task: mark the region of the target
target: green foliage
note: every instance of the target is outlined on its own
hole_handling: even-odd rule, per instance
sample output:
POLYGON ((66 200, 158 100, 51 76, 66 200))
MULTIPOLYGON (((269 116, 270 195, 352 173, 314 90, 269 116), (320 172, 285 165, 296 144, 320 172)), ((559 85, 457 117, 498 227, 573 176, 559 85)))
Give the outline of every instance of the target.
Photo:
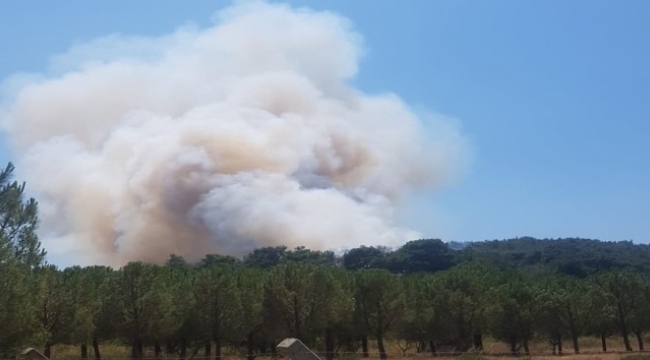
POLYGON ((75 266, 63 270, 61 275, 65 289, 65 301, 76 306, 64 306, 63 313, 63 333, 60 341, 67 344, 83 344, 90 343, 99 327, 99 323, 97 318, 101 309, 101 298, 98 293, 99 286, 105 279, 96 277, 93 280, 93 272, 97 269, 94 267, 83 268, 75 266))
POLYGON ((369 247, 363 246, 349 250, 342 258, 342 262, 344 267, 349 270, 354 270, 374 268, 378 268, 388 270, 394 273, 407 274, 421 272, 434 272, 449 269, 455 264, 454 254, 447 244, 438 239, 421 239, 408 242, 398 249, 394 251, 380 247, 369 247))
POLYGON ((316 251, 308 249, 303 246, 296 247, 292 250, 287 250, 286 246, 278 246, 274 247, 265 247, 256 249, 244 257, 243 264, 248 267, 255 267, 265 269, 289 262, 307 263, 317 265, 332 267, 337 265, 338 259, 332 251, 316 251))
POLYGON ((537 239, 529 237, 504 240, 497 240, 471 243, 458 253, 459 261, 466 262, 487 262, 498 266, 503 269, 529 268, 543 266, 551 269, 557 273, 577 277, 585 277, 612 269, 619 269, 626 268, 636 271, 650 272, 650 244, 634 244, 630 241, 610 242, 576 238, 554 239, 537 239))
POLYGON ((299 246, 290 251, 286 252, 286 261, 306 263, 329 267, 332 267, 337 265, 338 260, 335 255, 333 251, 323 251, 325 252, 311 250, 306 248, 303 246, 299 246))
MULTIPOLYGON (((484 334, 510 344, 513 353, 526 353, 529 341, 549 339, 570 341, 582 335, 621 333, 624 326, 630 334, 643 334, 650 330, 647 314, 650 301, 650 288, 647 275, 629 270, 613 270, 582 279, 545 272, 507 271, 480 262, 459 264, 449 269, 398 274, 375 268, 352 271, 332 265, 322 253, 299 248, 289 251, 271 247, 267 254, 284 254, 279 264, 267 267, 258 266, 260 262, 239 262, 228 257, 210 256, 195 265, 173 255, 164 267, 133 262, 118 270, 102 267, 74 267, 62 270, 47 266, 30 269, 16 260, 2 264, 17 277, 0 277, 10 292, 0 292, 0 301, 13 312, 0 311, 0 320, 18 325, 0 329, 3 349, 16 349, 20 344, 35 341, 45 347, 55 343, 87 344, 118 339, 132 346, 133 358, 143 357, 143 347, 163 344, 181 357, 189 358, 210 342, 213 353, 220 354, 222 347, 239 349, 250 360, 285 337, 298 337, 316 349, 324 349, 325 358, 333 358, 336 351, 356 351, 361 339, 374 339, 383 358, 388 354, 383 340, 394 339, 416 343, 423 352, 425 346, 442 351, 468 352, 467 356, 480 356, 481 338, 484 334), (22 327, 15 315, 29 319, 22 327)), ((414 242, 402 254, 422 254, 417 249, 428 242, 414 242)), ((382 251, 384 260, 391 255, 382 251)))
POLYGON ((434 272, 449 269, 454 265, 454 258, 452 253, 448 246, 439 239, 420 239, 422 240, 409 241, 397 250, 389 254, 386 259, 385 268, 393 272, 399 273, 434 272))
POLYGON ((15 167, 10 163, 0 173, 0 263, 13 258, 22 264, 32 267, 42 264, 46 252, 40 248, 41 244, 35 232, 38 223, 37 204, 33 198, 24 201, 25 185, 11 180, 15 167))
POLYGON ((383 248, 362 246, 350 250, 343 255, 342 262, 345 269, 352 270, 356 270, 380 267, 385 261, 387 249, 381 249, 383 248))
POLYGON ((131 344, 133 358, 142 358, 144 341, 163 336, 173 327, 173 294, 168 288, 177 284, 165 284, 161 270, 158 266, 134 262, 123 267, 113 279, 111 287, 113 291, 111 300, 117 310, 117 315, 115 319, 115 325, 123 339, 131 344))
POLYGON ((601 317, 607 318, 615 325, 623 339, 626 350, 631 352, 632 348, 628 337, 630 332, 636 325, 639 329, 647 329, 650 324, 647 324, 646 317, 643 313, 647 308, 647 300, 648 284, 647 279, 634 272, 622 270, 612 270, 607 272, 599 274, 593 278, 593 283, 595 290, 594 295, 596 296, 597 302, 601 307, 601 317))
MULTIPOLYGON (((237 284, 237 275, 231 267, 223 265, 216 265, 208 267, 204 267, 198 270, 194 284, 188 289, 188 293, 193 289, 197 309, 194 316, 186 317, 186 322, 189 322, 189 327, 181 329, 180 333, 181 337, 193 334, 199 329, 198 335, 193 337, 199 339, 203 341, 214 341, 218 355, 220 355, 222 342, 233 340, 233 335, 238 328, 237 321, 242 310, 239 291, 237 284)), ((181 302, 180 309, 184 308, 181 302)))
POLYGON ((6 262, 0 262, 0 325, 0 358, 9 358, 24 346, 37 339, 38 334, 35 334, 33 330, 37 325, 36 312, 37 309, 33 300, 33 288, 30 283, 31 279, 24 267, 14 262, 6 262))
POLYGON ((344 296, 342 287, 325 267, 302 263, 287 262, 270 270, 265 286, 264 293, 265 308, 270 310, 267 317, 268 324, 277 324, 277 332, 285 337, 297 337, 309 342, 315 340, 314 335, 324 330, 338 321, 345 311, 349 300, 344 296))
POLYGON ((498 285, 499 279, 498 274, 490 268, 481 265, 466 264, 451 269, 445 272, 436 273, 437 277, 436 281, 433 285, 437 294, 434 308, 439 314, 436 318, 438 341, 458 351, 465 351, 473 345, 480 347, 480 344, 473 344, 474 335, 480 335, 487 326, 486 312, 489 306, 494 304, 494 299, 490 297, 490 291, 498 285))
POLYGON ((208 254, 199 262, 198 266, 207 267, 223 265, 224 266, 235 267, 240 265, 241 261, 235 257, 223 255, 215 254, 208 254))
POLYGON ((55 343, 93 345, 99 358, 99 343, 119 341, 132 345, 132 358, 143 358, 145 346, 155 346, 156 358, 161 358, 162 345, 182 358, 191 358, 208 343, 215 357, 220 358, 222 348, 237 349, 250 360, 271 349, 284 337, 298 337, 330 359, 340 350, 339 358, 355 358, 359 345, 375 339, 382 359, 388 356, 383 340, 389 339, 418 344, 418 351, 456 351, 462 359, 482 359, 482 338, 484 334, 508 343, 513 353, 528 353, 531 339, 552 342, 571 341, 575 352, 579 351, 578 337, 595 334, 605 340, 614 333, 622 335, 627 350, 633 349, 629 336, 634 335, 641 350, 644 338, 650 331, 650 246, 623 242, 611 243, 580 239, 537 240, 529 237, 451 247, 437 239, 412 240, 394 251, 383 247, 358 247, 339 257, 332 252, 280 246, 256 249, 242 259, 209 253, 195 265, 173 254, 163 266, 133 262, 117 270, 99 266, 61 269, 44 265, 44 254, 35 232, 38 221, 36 201, 23 201, 24 184, 11 182, 12 164, 0 173, 0 358, 8 358, 27 345, 36 344, 46 350, 55 343))
POLYGON ((21 347, 42 337, 43 333, 37 330, 39 323, 37 317, 38 310, 35 298, 40 294, 32 270, 43 263, 45 251, 40 248, 40 242, 35 233, 38 222, 37 204, 34 199, 24 200, 25 185, 11 180, 15 168, 10 162, 4 170, 0 171, 0 357, 8 357, 14 354, 21 347))
POLYGON ((41 296, 38 299, 36 306, 38 310, 37 315, 38 320, 45 347, 44 355, 49 357, 51 345, 64 341, 66 330, 64 322, 67 310, 66 305, 69 301, 68 291, 69 287, 64 282, 64 275, 54 266, 47 266, 36 269, 35 276, 37 291, 41 296))
POLYGON ((404 314, 404 305, 402 283, 397 276, 385 270, 377 269, 369 269, 360 271, 355 274, 355 295, 357 318, 361 320, 366 334, 371 334, 377 341, 377 346, 382 359, 386 358, 386 352, 384 344, 384 338, 394 325, 404 314))
POLYGON ((540 333, 549 337, 553 342, 557 342, 564 338, 571 339, 574 352, 579 353, 579 337, 587 331, 589 323, 588 319, 593 319, 589 306, 591 302, 588 285, 583 281, 568 276, 549 276, 540 280, 536 289, 536 300, 538 308, 536 320, 540 333))
POLYGON ((242 344, 243 350, 250 358, 255 357, 257 350, 256 345, 265 342, 271 337, 265 326, 265 308, 263 307, 264 297, 264 290, 266 282, 266 273, 261 270, 254 268, 244 269, 236 273, 236 284, 238 295, 238 312, 236 317, 233 340, 233 344, 242 344))
POLYGON ((514 352, 521 346, 527 355, 529 352, 529 342, 533 338, 535 330, 535 320, 539 304, 536 300, 536 289, 530 280, 520 274, 512 274, 507 281, 492 290, 491 295, 492 303, 488 310, 490 321, 490 332, 498 339, 510 344, 511 351, 514 352))
POLYGON ((277 266, 284 262, 286 259, 286 246, 278 246, 276 247, 265 247, 256 249, 244 257, 244 264, 249 267, 266 268, 277 266))

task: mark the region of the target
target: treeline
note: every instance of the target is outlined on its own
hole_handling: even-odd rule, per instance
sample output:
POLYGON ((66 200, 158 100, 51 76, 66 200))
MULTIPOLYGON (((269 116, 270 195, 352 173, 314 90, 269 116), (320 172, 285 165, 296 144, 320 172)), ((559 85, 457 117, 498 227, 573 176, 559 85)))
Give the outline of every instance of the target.
POLYGON ((650 244, 635 244, 630 241, 606 242, 596 240, 575 238, 551 239, 544 239, 540 240, 529 237, 469 243, 462 251, 462 258, 458 261, 478 261, 489 262, 503 269, 533 269, 541 266, 558 273, 578 277, 584 277, 612 269, 628 269, 640 272, 650 273, 650 244))
POLYGON ((385 339, 395 339, 405 352, 410 348, 425 352, 481 350, 486 335, 509 344, 512 353, 529 353, 531 340, 549 341, 560 353, 568 345, 575 353, 580 351, 579 337, 593 335, 601 337, 603 350, 607 352, 607 339, 613 335, 622 336, 626 350, 643 349, 643 335, 650 330, 650 277, 636 271, 615 269, 582 278, 570 277, 549 272, 507 271, 479 263, 463 263, 443 271, 396 274, 383 269, 348 270, 333 264, 322 264, 317 258, 286 261, 274 266, 262 268, 216 256, 209 256, 197 264, 189 264, 174 256, 164 265, 130 263, 118 270, 100 266, 57 269, 52 266, 41 266, 28 270, 9 290, 14 302, 3 301, 0 312, 3 322, 1 338, 5 353, 27 345, 37 346, 48 354, 54 344, 78 344, 81 358, 101 358, 101 343, 118 341, 131 346, 133 359, 142 358, 147 346, 155 358, 172 353, 183 359, 198 354, 220 358, 225 347, 253 360, 257 354, 273 352, 276 344, 286 337, 298 337, 331 360, 338 352, 356 352, 368 356, 368 341, 374 341, 382 358, 386 358, 385 339))
POLYGON ((173 254, 163 266, 133 262, 119 269, 100 266, 59 269, 44 262, 45 255, 36 236, 37 212, 35 200, 23 200, 24 185, 11 180, 12 165, 0 173, 0 358, 9 358, 27 346, 42 349, 48 357, 54 344, 78 345, 80 357, 102 359, 102 344, 118 342, 130 346, 133 359, 142 359, 146 353, 161 359, 167 354, 188 360, 197 354, 218 359, 227 351, 252 360, 258 355, 275 352, 275 345, 286 337, 297 337, 329 359, 345 352, 357 352, 362 356, 369 356, 369 342, 373 342, 383 358, 387 357, 385 339, 395 340, 401 350, 436 353, 443 351, 463 352, 482 348, 485 335, 505 343, 513 353, 529 353, 531 340, 546 341, 560 354, 566 346, 579 353, 581 336, 599 336, 605 352, 609 336, 622 336, 626 350, 643 349, 643 335, 650 331, 650 273, 647 268, 648 247, 627 242, 609 243, 578 239, 540 240, 525 238, 450 246, 437 239, 414 240, 395 250, 378 247, 358 247, 338 256, 332 252, 313 251, 305 248, 268 247, 255 250, 242 259, 212 254, 192 264, 173 254))

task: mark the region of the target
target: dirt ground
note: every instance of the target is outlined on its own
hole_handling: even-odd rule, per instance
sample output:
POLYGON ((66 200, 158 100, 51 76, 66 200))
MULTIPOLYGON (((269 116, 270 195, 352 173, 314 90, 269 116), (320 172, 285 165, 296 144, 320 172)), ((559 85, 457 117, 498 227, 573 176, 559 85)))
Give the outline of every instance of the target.
MULTIPOLYGON (((648 360, 650 360, 650 352, 625 352, 622 339, 614 337, 607 339, 608 353, 602 353, 599 338, 586 337, 580 339, 581 354, 574 354, 571 342, 565 342, 562 356, 553 355, 551 344, 539 341, 531 343, 531 356, 513 356, 509 353, 509 349, 507 344, 488 339, 484 341, 484 354, 474 354, 470 353, 459 355, 445 354, 441 351, 436 358, 427 353, 418 354, 411 348, 403 352, 396 342, 388 342, 387 351, 389 355, 389 360, 486 360, 520 359, 539 360, 617 360, 634 355, 646 355, 648 360)), ((125 360, 130 359, 130 349, 126 346, 118 344, 101 344, 102 360, 125 360)), ((52 360, 80 360, 79 346, 58 345, 53 348, 52 360)), ((363 358, 358 354, 347 354, 343 353, 339 355, 339 360, 379 360, 378 351, 371 346, 369 358, 363 358)), ((242 360, 244 356, 238 356, 229 349, 224 349, 224 360, 242 360)), ((203 355, 202 349, 192 358, 189 353, 186 360, 213 360, 214 358, 206 359, 203 355)), ((164 356, 162 360, 177 360, 176 356, 164 356)), ((256 360, 272 360, 272 357, 258 356, 256 360)), ((145 360, 153 360, 153 353, 145 355, 145 360)), ((92 348, 89 348, 89 358, 93 358, 92 348)), ((632 345, 636 350, 636 342, 632 345)))

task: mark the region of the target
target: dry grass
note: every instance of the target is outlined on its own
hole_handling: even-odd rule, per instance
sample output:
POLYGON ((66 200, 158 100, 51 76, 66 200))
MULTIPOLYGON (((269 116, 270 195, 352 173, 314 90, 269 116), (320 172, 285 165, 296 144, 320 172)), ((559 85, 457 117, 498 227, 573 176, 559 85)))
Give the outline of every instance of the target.
MULTIPOLYGON (((510 355, 508 345, 488 338, 484 340, 484 354, 502 354, 498 356, 492 356, 476 354, 450 355, 443 354, 445 349, 439 349, 440 356, 434 358, 427 354, 416 354, 414 348, 408 349, 404 355, 395 341, 388 341, 387 348, 389 355, 389 360, 499 360, 507 359, 556 360, 650 360, 650 354, 625 353, 622 339, 615 337, 607 338, 608 353, 601 353, 600 338, 586 337, 580 340, 582 354, 573 354, 572 344, 566 341, 564 345, 564 354, 560 356, 552 355, 552 346, 545 342, 541 341, 534 342, 530 344, 531 355, 527 357, 523 356, 517 357, 510 355)), ((130 347, 117 343, 102 343, 100 346, 102 358, 106 360, 117 359, 130 359, 130 347)), ((52 360, 80 360, 80 351, 78 346, 63 345, 53 347, 52 360)), ((371 342, 370 350, 371 357, 363 358, 356 354, 344 354, 340 356, 339 360, 379 360, 378 352, 371 342)), ((235 351, 224 349, 224 353, 228 355, 222 360, 242 360, 242 356, 237 356, 235 351)), ((202 350, 191 360, 206 360, 203 356, 202 350)), ((149 348, 144 357, 148 359, 153 358, 153 353, 149 348)), ((90 359, 94 358, 93 350, 90 346, 88 350, 90 359)), ((259 356, 257 360, 277 360, 272 358, 259 356)), ((175 360, 178 358, 165 356, 162 360, 175 360)))
MULTIPOLYGON (((448 356, 426 357, 427 360, 511 360, 509 359, 516 360, 650 360, 650 355, 637 354, 631 355, 628 353, 585 353, 581 354, 566 354, 561 356, 546 354, 533 354, 529 356, 520 356, 516 357, 509 355, 491 356, 476 354, 465 354, 458 356, 448 356), (631 356, 639 356, 639 358, 627 358, 631 356)), ((409 360, 418 359, 422 357, 399 357, 395 356, 388 359, 391 360, 409 360)), ((366 360, 379 360, 379 357, 370 357, 366 360)))
MULTIPOLYGON (((110 343, 102 343, 100 346, 100 352, 103 359, 127 359, 131 357, 130 348, 122 344, 110 343)), ((54 360, 75 359, 80 359, 80 350, 79 346, 65 345, 58 345, 53 348, 51 359, 54 360)), ((92 347, 88 346, 88 355, 91 359, 94 358, 94 353, 92 347)))

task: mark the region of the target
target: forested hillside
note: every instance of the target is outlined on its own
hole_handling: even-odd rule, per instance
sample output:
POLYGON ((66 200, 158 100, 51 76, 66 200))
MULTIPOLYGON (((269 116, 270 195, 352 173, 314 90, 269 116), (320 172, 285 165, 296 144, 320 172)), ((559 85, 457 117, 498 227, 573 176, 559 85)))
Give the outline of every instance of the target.
POLYGON ((537 239, 529 237, 479 242, 446 244, 439 240, 431 239, 412 241, 394 251, 385 248, 363 247, 349 250, 342 258, 342 266, 352 270, 371 267, 381 268, 398 273, 406 273, 442 270, 461 263, 485 263, 503 270, 524 269, 532 271, 542 271, 579 277, 583 277, 610 269, 628 269, 636 271, 650 272, 650 244, 634 244, 630 241, 608 242, 596 240, 575 238, 553 239, 537 239))
POLYGON ((650 271, 650 244, 634 244, 630 241, 610 242, 578 238, 546 239, 540 240, 528 237, 514 239, 479 242, 472 243, 463 249, 460 261, 486 261, 503 268, 510 268, 547 267, 558 273, 574 276, 581 277, 614 268, 620 269, 624 268, 646 272, 650 271))
POLYGON ((272 353, 276 344, 286 337, 298 337, 330 360, 340 353, 356 353, 362 357, 369 356, 370 343, 386 359, 386 339, 399 343, 403 352, 463 352, 482 348, 486 336, 507 344, 512 353, 529 353, 532 341, 551 343, 556 352, 579 352, 583 336, 599 336, 603 352, 612 336, 622 337, 625 350, 643 350, 644 334, 650 333, 650 252, 648 245, 579 239, 538 240, 529 238, 479 242, 453 248, 438 239, 414 240, 395 250, 378 247, 358 247, 341 254, 304 248, 269 247, 257 249, 241 259, 211 253, 195 264, 173 254, 165 264, 130 263, 119 270, 102 266, 59 268, 44 263, 44 253, 36 236, 37 206, 33 199, 23 199, 24 185, 10 180, 13 169, 10 165, 0 175, 0 358, 10 358, 28 345, 41 349, 49 356, 54 344, 78 345, 80 359, 101 359, 103 344, 123 344, 131 348, 132 359, 171 357, 188 360, 197 354, 218 359, 227 354, 253 359, 259 355, 272 353))

